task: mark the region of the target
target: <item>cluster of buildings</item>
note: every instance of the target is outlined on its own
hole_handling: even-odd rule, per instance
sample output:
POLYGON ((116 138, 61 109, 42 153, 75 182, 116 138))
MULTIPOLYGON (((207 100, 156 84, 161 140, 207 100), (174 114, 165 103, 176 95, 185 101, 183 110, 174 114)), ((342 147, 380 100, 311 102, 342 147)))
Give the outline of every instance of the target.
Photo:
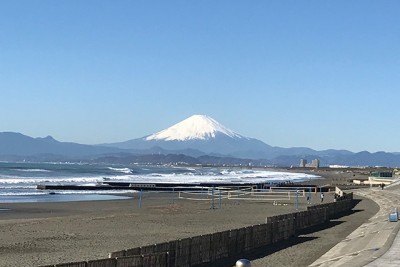
POLYGON ((301 158, 299 167, 302 168, 307 168, 305 167, 314 168, 319 168, 320 164, 320 161, 317 159, 312 160, 311 163, 307 163, 307 160, 306 159, 302 159, 301 158))

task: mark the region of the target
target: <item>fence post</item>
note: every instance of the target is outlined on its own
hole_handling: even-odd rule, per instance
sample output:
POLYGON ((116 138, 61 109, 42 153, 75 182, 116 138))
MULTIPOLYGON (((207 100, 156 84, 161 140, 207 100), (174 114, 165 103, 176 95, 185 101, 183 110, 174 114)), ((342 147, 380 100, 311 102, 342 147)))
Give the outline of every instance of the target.
POLYGON ((139 195, 139 204, 138 205, 140 209, 142 204, 142 199, 143 189, 141 189, 139 195))
POLYGON ((219 206, 218 204, 219 207, 217 208, 221 209, 221 189, 219 189, 219 206))
POLYGON ((212 204, 211 209, 215 209, 214 195, 215 191, 215 187, 213 184, 212 191, 212 204))

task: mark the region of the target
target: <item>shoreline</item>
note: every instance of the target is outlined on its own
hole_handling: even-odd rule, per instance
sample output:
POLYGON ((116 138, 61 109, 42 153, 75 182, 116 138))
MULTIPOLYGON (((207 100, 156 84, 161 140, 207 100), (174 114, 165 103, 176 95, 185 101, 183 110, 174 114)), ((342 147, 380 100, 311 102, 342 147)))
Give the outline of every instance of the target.
MULTIPOLYGON (((221 209, 211 209, 211 202, 182 200, 163 194, 144 194, 141 210, 139 209, 137 195, 133 195, 133 199, 124 200, 68 202, 20 203, 0 204, 0 208, 12 209, 8 211, 0 211, 0 229, 2 236, 0 243, 0 251, 3 257, 0 266, 36 266, 94 259, 107 258, 110 252, 177 239, 247 226, 265 222, 265 217, 292 212, 295 210, 294 199, 286 205, 274 205, 270 202, 222 201, 221 209)), ((293 260, 299 266, 307 266, 368 219, 379 209, 372 200, 362 199, 356 209, 360 211, 341 218, 324 229, 298 238, 301 242, 267 255, 262 255, 252 261, 252 266, 270 266, 290 266, 293 260)), ((299 210, 307 208, 306 200, 302 198, 299 204, 299 210)), ((319 196, 313 193, 312 202, 319 204, 319 196)), ((324 201, 333 201, 333 193, 328 193, 324 201)), ((331 182, 332 177, 328 177, 322 182, 331 182)))

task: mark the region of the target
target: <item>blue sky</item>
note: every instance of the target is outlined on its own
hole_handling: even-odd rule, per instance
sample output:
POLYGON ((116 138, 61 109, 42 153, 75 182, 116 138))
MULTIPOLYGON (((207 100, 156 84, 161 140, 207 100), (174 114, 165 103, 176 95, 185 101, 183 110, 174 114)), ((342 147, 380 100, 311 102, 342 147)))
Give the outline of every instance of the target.
POLYGON ((6 1, 0 1, 0 131, 13 131, 36 137, 51 135, 58 140, 90 144, 123 141, 144 136, 166 128, 194 114, 206 114, 240 134, 259 139, 271 145, 285 147, 304 146, 316 149, 347 149, 353 151, 400 151, 399 131, 400 65, 400 1, 281 1, 80 1, 75 0, 43 1, 6 1))

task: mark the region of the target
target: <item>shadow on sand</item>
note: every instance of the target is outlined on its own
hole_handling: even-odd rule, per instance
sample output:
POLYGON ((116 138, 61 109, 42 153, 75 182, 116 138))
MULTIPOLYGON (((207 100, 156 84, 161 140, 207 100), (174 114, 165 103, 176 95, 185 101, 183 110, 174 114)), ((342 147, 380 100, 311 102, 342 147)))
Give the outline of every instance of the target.
MULTIPOLYGON (((235 255, 235 258, 227 258, 216 261, 212 263, 197 265, 195 267, 230 267, 235 266, 237 260, 244 258, 252 261, 257 259, 262 258, 284 249, 313 240, 320 238, 316 237, 304 236, 306 235, 314 233, 334 227, 335 227, 345 222, 345 220, 336 220, 356 213, 363 211, 362 209, 355 209, 339 214, 333 218, 329 221, 323 224, 308 228, 298 232, 297 235, 287 240, 282 241, 274 244, 265 246, 242 254, 235 255)), ((359 202, 363 201, 360 199, 354 199, 354 208, 359 202)))

